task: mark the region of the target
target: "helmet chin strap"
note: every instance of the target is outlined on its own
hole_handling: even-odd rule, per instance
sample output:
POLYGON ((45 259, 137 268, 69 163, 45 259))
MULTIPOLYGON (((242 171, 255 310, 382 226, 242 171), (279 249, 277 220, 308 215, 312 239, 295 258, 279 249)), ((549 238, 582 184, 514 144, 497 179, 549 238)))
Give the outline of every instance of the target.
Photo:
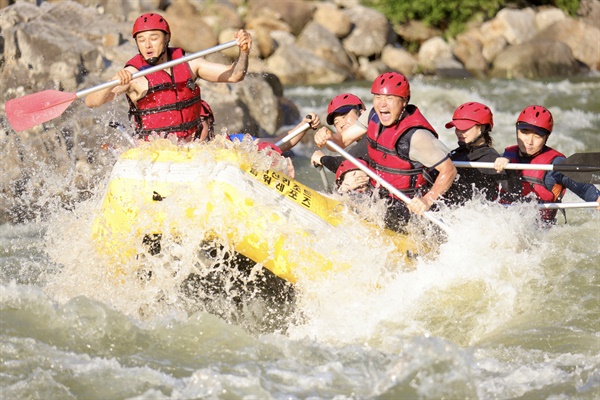
POLYGON ((167 41, 164 46, 163 49, 159 55, 155 57, 151 57, 145 60, 147 63, 153 66, 155 66, 159 60, 165 53, 168 47, 169 41, 167 41))
POLYGON ((153 66, 156 65, 159 60, 165 52, 166 46, 162 49, 164 50, 156 57, 151 57, 147 59, 146 60, 147 63, 153 66))
POLYGON ((470 142, 466 143, 468 142, 459 142, 459 146, 463 147, 461 144, 462 143, 464 144, 464 147, 470 148, 471 148, 483 137, 483 133, 480 133, 477 137, 470 142))
POLYGON ((402 110, 402 111, 399 116, 395 123, 393 124, 395 125, 399 124, 399 123, 402 119, 404 115, 406 109, 406 105, 402 110))

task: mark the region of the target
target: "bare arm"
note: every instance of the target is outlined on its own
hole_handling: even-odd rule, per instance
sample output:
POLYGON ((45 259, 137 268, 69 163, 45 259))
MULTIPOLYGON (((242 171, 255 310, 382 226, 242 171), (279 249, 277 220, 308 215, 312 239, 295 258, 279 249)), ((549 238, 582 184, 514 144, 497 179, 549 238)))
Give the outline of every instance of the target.
POLYGON ((421 215, 430 209, 434 202, 448 190, 452 184, 457 174, 457 171, 451 159, 448 158, 434 168, 439 172, 439 174, 430 190, 422 197, 414 197, 408 205, 409 210, 414 213, 421 215))
POLYGON ((85 105, 91 108, 98 107, 114 99, 118 95, 122 93, 126 93, 131 91, 133 87, 131 78, 133 73, 137 72, 137 70, 131 67, 126 67, 126 68, 117 72, 111 80, 118 80, 121 82, 118 86, 91 93, 85 97, 85 105))
POLYGON ((248 68, 249 54, 252 43, 252 39, 249 33, 243 30, 239 30, 235 37, 240 50, 238 57, 234 63, 229 65, 210 62, 200 58, 190 61, 190 67, 196 76, 211 82, 226 82, 233 83, 242 81, 246 74, 248 68))
MULTIPOLYGON (((314 139, 318 147, 322 147, 329 140, 330 140, 339 146, 345 148, 356 141, 357 141, 366 133, 366 129, 361 124, 356 123, 341 132, 332 133, 328 128, 324 127, 320 128, 316 133, 314 139)), ((329 150, 333 150, 328 148, 329 150)))
MULTIPOLYGON (((310 123, 310 129, 314 129, 318 128, 321 124, 320 119, 316 114, 310 113, 309 115, 305 116, 302 120, 298 125, 288 132, 288 134, 297 129, 301 126, 306 123, 310 123)), ((282 144, 279 148, 284 152, 292 148, 302 139, 306 132, 306 129, 305 131, 297 135, 291 139, 287 142, 282 144)), ((276 140, 279 140, 287 135, 283 135, 276 140)))

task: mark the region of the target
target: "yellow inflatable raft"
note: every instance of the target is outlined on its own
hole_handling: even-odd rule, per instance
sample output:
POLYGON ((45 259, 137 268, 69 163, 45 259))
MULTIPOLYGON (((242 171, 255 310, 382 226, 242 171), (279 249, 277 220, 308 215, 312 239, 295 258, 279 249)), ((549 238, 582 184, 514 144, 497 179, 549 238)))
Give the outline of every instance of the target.
POLYGON ((377 244, 389 251, 394 263, 408 264, 412 255, 418 252, 416 244, 406 236, 371 225, 353 213, 341 202, 326 196, 269 167, 271 158, 262 152, 244 152, 234 147, 217 149, 211 146, 179 147, 162 140, 123 152, 114 166, 92 227, 93 239, 98 252, 108 257, 117 274, 132 273, 140 253, 153 252, 147 245, 157 246, 168 237, 182 249, 195 249, 202 241, 213 240, 229 244, 232 249, 266 268, 282 279, 295 284, 299 278, 313 279, 349 268, 352 261, 346 258, 344 249, 368 245, 365 238, 377 238, 377 244), (340 238, 336 243, 324 238, 340 238))

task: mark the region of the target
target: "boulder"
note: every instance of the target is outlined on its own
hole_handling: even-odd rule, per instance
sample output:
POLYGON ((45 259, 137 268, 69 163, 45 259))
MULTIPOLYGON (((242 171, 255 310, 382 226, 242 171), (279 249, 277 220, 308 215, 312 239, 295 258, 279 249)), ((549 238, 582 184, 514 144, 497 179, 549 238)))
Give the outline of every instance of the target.
POLYGON ((452 50, 454 55, 464 66, 464 68, 477 78, 483 78, 486 76, 489 66, 488 62, 483 55, 483 45, 480 39, 479 40, 480 35, 472 34, 473 30, 458 35, 452 50))
POLYGON ((248 0, 248 9, 247 20, 253 20, 254 18, 261 17, 285 22, 291 28, 291 32, 296 36, 302 31, 307 23, 311 20, 314 9, 312 2, 307 2, 300 0, 280 0, 276 1, 268 0, 248 0))
POLYGON ((349 35, 343 39, 343 45, 347 51, 357 57, 363 56, 370 57, 381 54, 384 47, 390 39, 393 32, 385 16, 379 12, 362 6, 357 6, 344 11, 349 18, 354 27, 349 35))
POLYGON ((408 77, 415 73, 418 63, 414 56, 405 50, 391 45, 386 45, 383 50, 381 60, 389 69, 399 72, 408 77))
POLYGON ((560 41, 568 45, 572 51, 575 58, 585 64, 592 69, 600 70, 600 28, 589 25, 587 23, 570 18, 566 18, 558 21, 536 35, 534 39, 547 40, 555 40, 560 41))
POLYGON ((438 36, 427 40, 420 47, 418 55, 418 65, 421 70, 426 73, 431 73, 435 72, 439 64, 453 59, 452 49, 448 43, 443 38, 438 36))
POLYGON ((260 75, 252 74, 248 74, 242 82, 234 87, 240 100, 246 105, 250 116, 258 124, 258 130, 253 134, 260 136, 270 136, 275 135, 278 129, 282 124, 282 118, 278 97, 274 88, 269 81, 265 79, 260 75))
POLYGON ((552 25, 556 22, 567 18, 566 14, 561 9, 553 7, 547 7, 549 8, 544 8, 538 11, 535 16, 535 21, 537 30, 541 31, 552 25))
POLYGON ((394 31, 403 39, 407 42, 416 43, 420 44, 431 38, 442 35, 442 32, 438 29, 433 28, 428 26, 421 21, 412 20, 407 23, 403 24, 399 24, 394 27, 394 31))
POLYGON ((511 45, 516 45, 525 42, 533 37, 537 33, 536 22, 535 20, 536 14, 534 10, 530 8, 520 9, 521 10, 505 8, 500 10, 493 20, 493 24, 497 24, 501 29, 506 40, 511 45))
POLYGON ((480 35, 480 40, 482 44, 482 55, 488 63, 492 62, 498 53, 500 53, 508 44, 508 43, 503 33, 503 27, 494 20, 483 23, 479 31, 480 35))
POLYGON ((170 46, 181 47, 187 52, 191 53, 200 51, 218 44, 218 37, 211 27, 197 11, 195 7, 186 1, 180 1, 172 4, 166 11, 165 17, 169 23, 171 31, 171 37, 170 46))
POLYGON ((509 47, 498 55, 495 59, 492 67, 491 76, 501 78, 513 79, 525 78, 529 79, 544 78, 564 76, 570 76, 579 72, 580 68, 579 64, 574 57, 570 48, 564 42, 549 40, 532 40, 519 45, 509 47))
POLYGON ((352 62, 338 38, 330 31, 320 24, 315 22, 309 22, 296 41, 297 46, 312 52, 319 57, 345 70, 350 74, 352 70, 352 62))
POLYGON ((373 81, 381 74, 385 72, 389 71, 390 67, 384 63, 381 59, 371 61, 366 57, 359 57, 358 61, 359 65, 359 72, 363 79, 369 82, 373 81))
POLYGON ((313 21, 323 26, 336 36, 337 38, 341 39, 345 37, 350 33, 352 26, 349 16, 332 3, 319 3, 313 17, 313 21))
POLYGON ((597 27, 600 20, 600 0, 581 0, 579 8, 577 14, 583 21, 589 25, 597 27))
POLYGON ((294 44, 284 46, 280 46, 271 57, 266 61, 270 71, 279 77, 284 85, 293 85, 306 84, 310 85, 321 84, 333 84, 343 82, 350 77, 347 71, 303 48, 299 47, 294 44))

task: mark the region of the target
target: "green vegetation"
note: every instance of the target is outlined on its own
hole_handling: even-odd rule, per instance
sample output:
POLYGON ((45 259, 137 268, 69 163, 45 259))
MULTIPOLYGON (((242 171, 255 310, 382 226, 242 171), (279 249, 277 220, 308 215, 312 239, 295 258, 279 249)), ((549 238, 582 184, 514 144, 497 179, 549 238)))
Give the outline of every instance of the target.
POLYGON ((548 0, 526 1, 492 0, 373 0, 361 0, 364 5, 375 8, 381 12, 393 23, 405 23, 411 20, 419 20, 431 27, 441 29, 446 36, 452 37, 464 30, 468 22, 474 20, 488 19, 492 17, 501 9, 509 5, 521 8, 532 6, 541 6, 548 5, 557 7, 573 16, 579 8, 580 0, 548 0))

